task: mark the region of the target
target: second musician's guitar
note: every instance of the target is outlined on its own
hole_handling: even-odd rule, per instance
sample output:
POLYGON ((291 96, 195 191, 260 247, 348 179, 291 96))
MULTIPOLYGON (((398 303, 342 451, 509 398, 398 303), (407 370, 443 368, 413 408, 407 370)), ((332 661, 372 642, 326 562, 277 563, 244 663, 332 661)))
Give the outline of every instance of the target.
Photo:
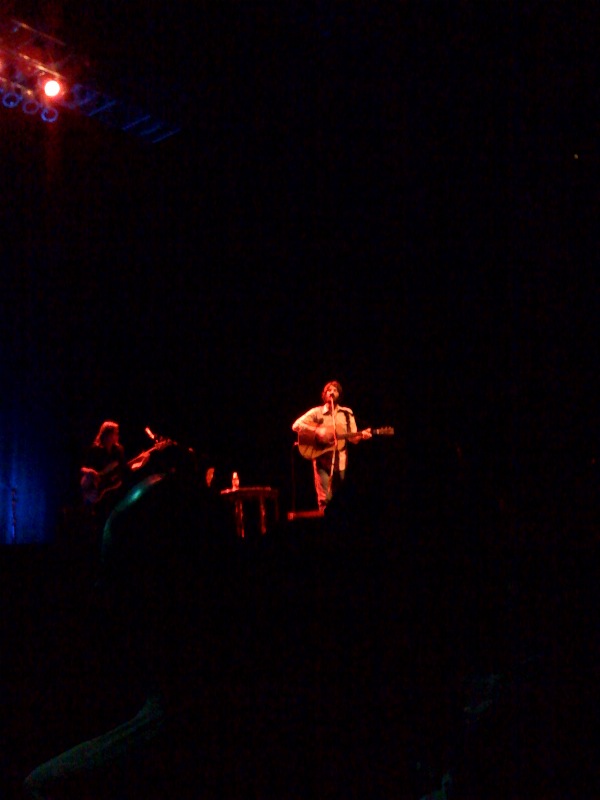
MULTIPOLYGON (((81 487, 83 499, 86 504, 94 505, 109 493, 122 487, 122 479, 119 461, 115 460, 107 465, 103 470, 98 471, 88 467, 82 467, 81 487)), ((127 462, 129 468, 134 470, 144 465, 152 453, 163 449, 172 444, 171 440, 167 439, 156 440, 155 445, 127 462)))
MULTIPOLYGON (((308 429, 304 429, 298 432, 298 450, 305 459, 314 459, 327 452, 331 452, 335 449, 342 450, 347 439, 362 435, 363 431, 337 431, 335 438, 332 426, 321 425, 308 429)), ((394 427, 387 427, 366 429, 374 436, 394 436, 394 427)))

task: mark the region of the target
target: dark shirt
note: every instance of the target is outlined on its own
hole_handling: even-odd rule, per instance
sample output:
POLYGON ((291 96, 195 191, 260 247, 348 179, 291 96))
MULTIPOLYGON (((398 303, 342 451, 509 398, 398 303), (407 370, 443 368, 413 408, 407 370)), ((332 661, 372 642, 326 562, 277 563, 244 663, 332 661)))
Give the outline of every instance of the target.
POLYGON ((98 445, 92 445, 85 458, 83 466, 94 469, 99 472, 103 471, 107 466, 116 461, 120 469, 124 469, 126 464, 124 453, 124 448, 120 445, 115 444, 110 450, 98 445))
POLYGON ((95 481, 84 475, 82 486, 84 500, 89 504, 97 507, 98 511, 105 506, 108 511, 120 497, 119 490, 127 477, 129 470, 124 453, 124 448, 119 444, 115 444, 110 450, 98 445, 92 445, 87 454, 82 466, 93 470, 99 474, 95 481))

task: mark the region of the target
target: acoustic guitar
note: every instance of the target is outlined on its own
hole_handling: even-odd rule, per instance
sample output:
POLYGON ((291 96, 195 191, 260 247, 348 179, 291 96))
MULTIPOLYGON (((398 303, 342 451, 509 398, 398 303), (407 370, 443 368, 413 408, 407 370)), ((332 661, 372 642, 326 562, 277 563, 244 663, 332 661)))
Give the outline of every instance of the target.
MULTIPOLYGON (((300 430, 298 434, 298 449, 302 457, 310 460, 314 459, 325 453, 333 451, 337 447, 339 451, 344 448, 347 439, 362 435, 363 431, 352 432, 348 431, 338 431, 334 440, 333 427, 322 425, 313 428, 300 430)), ((370 431, 373 436, 394 436, 394 427, 388 427, 365 429, 370 431)))
MULTIPOLYGON (((115 460, 109 463, 105 468, 100 471, 87 467, 80 468, 82 475, 80 483, 84 502, 93 506, 109 493, 120 488, 123 482, 120 470, 120 462, 115 460)), ((174 443, 168 439, 160 439, 149 449, 139 454, 127 462, 127 467, 133 470, 141 468, 153 452, 161 450, 174 443)))

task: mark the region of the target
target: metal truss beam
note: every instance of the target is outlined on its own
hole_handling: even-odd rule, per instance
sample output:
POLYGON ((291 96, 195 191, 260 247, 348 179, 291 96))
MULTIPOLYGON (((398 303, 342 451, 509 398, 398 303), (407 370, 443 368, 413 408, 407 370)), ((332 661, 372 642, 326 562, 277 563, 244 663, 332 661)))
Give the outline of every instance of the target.
POLYGON ((31 115, 39 113, 44 122, 55 122, 59 115, 59 108, 94 118, 108 127, 119 129, 153 144, 163 141, 177 133, 180 127, 169 122, 127 100, 117 97, 81 80, 86 66, 59 40, 33 28, 24 22, 13 19, 0 23, 0 103, 7 108, 21 108, 23 112, 31 115), (52 101, 40 96, 39 86, 40 78, 53 77, 66 87, 65 92, 52 101))

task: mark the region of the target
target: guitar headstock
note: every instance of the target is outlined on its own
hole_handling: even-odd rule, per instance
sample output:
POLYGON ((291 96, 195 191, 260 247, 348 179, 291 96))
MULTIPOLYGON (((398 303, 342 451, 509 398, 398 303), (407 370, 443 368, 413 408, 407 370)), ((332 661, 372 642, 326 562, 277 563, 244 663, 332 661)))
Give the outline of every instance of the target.
POLYGON ((373 429, 372 432, 374 435, 383 436, 391 436, 395 435, 394 427, 387 426, 381 428, 373 429))

